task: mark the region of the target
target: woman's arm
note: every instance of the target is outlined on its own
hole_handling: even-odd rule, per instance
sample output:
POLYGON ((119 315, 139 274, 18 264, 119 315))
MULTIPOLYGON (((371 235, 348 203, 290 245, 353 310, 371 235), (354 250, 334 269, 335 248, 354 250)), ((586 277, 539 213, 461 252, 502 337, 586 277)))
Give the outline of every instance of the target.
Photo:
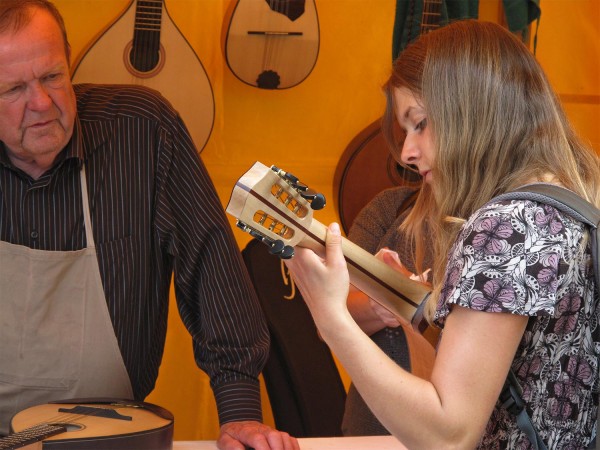
POLYGON ((361 330, 353 319, 346 306, 349 279, 342 251, 339 227, 334 223, 329 229, 326 245, 326 259, 322 260, 310 250, 298 249, 295 257, 287 263, 311 311, 322 336, 345 367, 363 398, 382 423, 409 448, 473 448, 480 439, 494 407, 526 325, 527 318, 511 314, 478 312, 456 306, 448 317, 430 381, 423 380, 403 370, 384 354, 361 330))
POLYGON ((390 312, 386 309, 370 299, 365 293, 350 285, 347 301, 347 307, 350 313, 363 332, 369 336, 386 327, 394 328, 400 326, 400 321, 390 312))

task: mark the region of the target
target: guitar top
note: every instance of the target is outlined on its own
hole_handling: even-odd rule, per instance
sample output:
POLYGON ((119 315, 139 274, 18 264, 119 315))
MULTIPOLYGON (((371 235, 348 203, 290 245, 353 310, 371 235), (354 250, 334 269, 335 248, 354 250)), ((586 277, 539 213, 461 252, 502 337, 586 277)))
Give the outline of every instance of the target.
POLYGON ((265 89, 286 89, 301 83, 312 71, 316 63, 319 49, 319 28, 317 12, 314 0, 238 0, 230 17, 224 40, 224 52, 228 66, 235 76, 246 84, 265 89))
POLYGON ((28 408, 15 415, 11 422, 11 428, 15 433, 0 439, 0 449, 14 450, 38 442, 42 442, 41 449, 58 450, 171 450, 173 439, 173 417, 171 413, 160 407, 149 403, 114 399, 80 399, 40 405, 28 408))
POLYGON ((161 92, 172 104, 182 117, 199 151, 203 149, 212 131, 215 113, 215 103, 209 79, 201 62, 194 51, 171 19, 165 6, 163 0, 140 0, 131 2, 125 11, 111 23, 81 55, 73 65, 72 78, 74 83, 130 84, 145 85, 161 92))

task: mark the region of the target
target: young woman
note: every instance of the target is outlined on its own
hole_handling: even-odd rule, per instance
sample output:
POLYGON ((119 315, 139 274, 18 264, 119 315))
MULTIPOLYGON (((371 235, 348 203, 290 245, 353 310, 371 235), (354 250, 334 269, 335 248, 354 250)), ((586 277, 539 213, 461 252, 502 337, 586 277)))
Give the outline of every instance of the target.
POLYGON ((395 119, 407 136, 398 146, 400 161, 418 170, 430 195, 421 195, 404 225, 417 236, 416 243, 434 242, 434 290, 428 304, 431 321, 443 328, 430 381, 415 377, 390 360, 359 328, 345 307, 349 280, 340 243, 339 225, 330 225, 324 261, 308 249, 298 249, 295 257, 287 262, 321 333, 346 368, 359 392, 384 426, 409 448, 529 448, 530 442, 498 399, 510 368, 521 385, 527 413, 548 449, 585 449, 596 434, 599 322, 588 231, 583 224, 547 205, 530 201, 490 201, 497 195, 529 183, 553 183, 572 190, 594 204, 600 205, 600 161, 595 153, 581 144, 572 130, 539 64, 518 39, 498 25, 476 21, 460 21, 427 34, 401 52, 385 89, 389 101, 384 126, 389 131, 395 119), (427 214, 434 215, 428 224, 432 236, 423 235, 420 218, 427 214))

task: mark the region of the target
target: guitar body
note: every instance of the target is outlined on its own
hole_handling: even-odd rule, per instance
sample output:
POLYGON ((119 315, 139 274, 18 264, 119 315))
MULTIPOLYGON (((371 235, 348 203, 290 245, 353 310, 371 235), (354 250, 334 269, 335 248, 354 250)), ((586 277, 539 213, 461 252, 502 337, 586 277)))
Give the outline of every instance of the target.
POLYGON ((5 440, 16 438, 41 424, 60 424, 66 426, 67 431, 43 439, 39 448, 51 450, 171 450, 173 439, 173 415, 162 408, 148 403, 122 400, 85 400, 62 403, 50 403, 31 407, 16 414, 11 421, 11 427, 14 433, 5 438, 0 439, 0 448, 24 448, 19 446, 15 447, 3 447, 5 440))
MULTIPOLYGON (((348 145, 336 167, 334 179, 334 192, 341 224, 343 230, 348 233, 355 217, 377 194, 385 189, 397 186, 407 186, 418 187, 421 178, 416 174, 402 168, 391 155, 381 129, 381 117, 359 133, 348 145)), ((420 24, 410 22, 409 29, 420 27, 419 36, 440 27, 442 0, 423 0, 420 24)))
POLYGON ((340 225, 347 235, 355 218, 364 206, 368 204, 377 194, 385 189, 398 186, 410 186, 416 188, 420 185, 420 179, 418 175, 405 169, 395 161, 385 141, 380 125, 380 120, 376 120, 355 137, 346 148, 337 165, 334 176, 334 198, 340 218, 340 225))
POLYGON ((315 66, 319 50, 319 26, 317 12, 314 0, 238 0, 231 14, 224 44, 224 52, 228 66, 235 76, 246 84, 265 89, 286 89, 297 85, 309 75, 315 66))
POLYGON ((130 60, 136 17, 137 1, 132 1, 125 11, 111 24, 106 28, 73 65, 72 78, 74 83, 133 84, 144 85, 159 91, 169 100, 184 120, 199 151, 203 149, 211 133, 214 121, 215 109, 213 93, 208 77, 202 64, 192 48, 171 19, 163 1, 143 2, 156 4, 155 8, 163 8, 160 26, 160 53, 157 64, 148 71, 140 71, 133 67, 130 60))

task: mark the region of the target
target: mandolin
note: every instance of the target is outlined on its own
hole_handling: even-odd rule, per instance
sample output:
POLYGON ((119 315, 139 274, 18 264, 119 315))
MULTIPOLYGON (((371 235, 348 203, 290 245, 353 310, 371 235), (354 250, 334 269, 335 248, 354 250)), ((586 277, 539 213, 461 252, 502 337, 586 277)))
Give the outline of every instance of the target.
POLYGON ((213 93, 209 79, 201 62, 196 54, 170 17, 163 0, 132 0, 126 8, 112 23, 108 25, 82 54, 73 65, 72 78, 74 83, 132 84, 145 85, 161 92, 172 104, 184 120, 199 152, 203 149, 213 128, 215 109, 213 93))
MULTIPOLYGON (((273 166, 270 168, 257 161, 237 182, 232 192, 226 211, 237 219, 237 226, 270 246, 272 252, 283 257, 290 257, 294 246, 309 248, 323 256, 327 227, 313 218, 314 201, 313 194, 293 176, 273 166)), ((411 322, 414 329, 418 331, 423 330, 422 312, 420 307, 430 294, 430 289, 425 285, 399 273, 365 250, 343 237, 342 246, 350 274, 351 283, 397 316, 411 322)), ((323 203, 318 196, 316 201, 323 203)))
POLYGON ((297 85, 307 78, 315 66, 319 50, 319 26, 317 12, 314 0, 238 0, 233 10, 229 12, 229 19, 224 41, 224 51, 227 64, 234 75, 246 84, 263 89, 286 89, 297 85))
POLYGON ((171 450, 173 441, 173 417, 171 413, 160 407, 149 403, 114 399, 79 399, 49 403, 30 407, 16 414, 11 421, 11 429, 15 432, 8 436, 0 439, 0 449, 5 450, 21 449, 66 450, 171 450))

